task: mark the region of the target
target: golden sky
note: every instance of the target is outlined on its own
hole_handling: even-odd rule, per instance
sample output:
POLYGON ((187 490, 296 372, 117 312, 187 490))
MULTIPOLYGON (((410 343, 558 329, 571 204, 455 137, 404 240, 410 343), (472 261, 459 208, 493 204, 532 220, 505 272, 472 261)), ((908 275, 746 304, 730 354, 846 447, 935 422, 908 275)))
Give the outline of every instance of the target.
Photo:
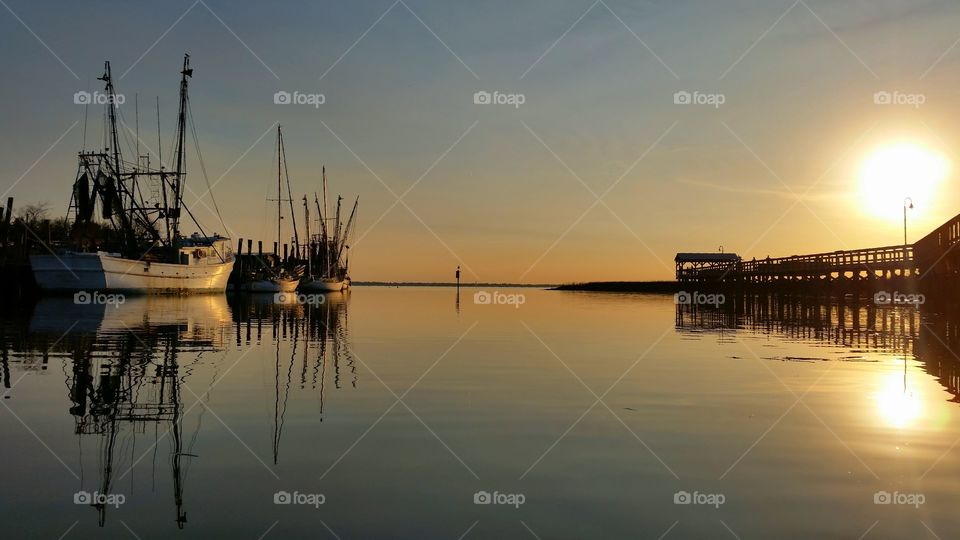
POLYGON ((326 6, 209 3, 189 10, 191 2, 158 6, 150 16, 133 7, 117 6, 108 17, 118 30, 115 41, 91 40, 69 30, 83 8, 64 2, 61 10, 40 9, 27 2, 10 2, 19 18, 0 16, 8 79, 20 83, 3 85, 0 113, 8 134, 0 164, 5 192, 23 202, 48 201, 57 216, 66 210, 77 150, 98 146, 102 113, 73 104, 74 92, 96 90, 104 59, 113 60, 118 92, 125 93, 124 120, 135 131, 134 95, 141 101, 141 140, 156 151, 154 96, 160 95, 163 156, 168 159, 180 56, 190 51, 195 71, 191 99, 208 182, 191 145, 187 198, 208 230, 273 242, 275 194, 274 125, 283 124, 294 193, 319 191, 320 167, 326 165, 333 192, 362 199, 350 272, 358 280, 448 281, 460 263, 467 281, 522 282, 670 279, 676 251, 733 251, 750 258, 902 243, 901 190, 915 201, 907 223, 913 240, 957 213, 957 76, 960 5, 947 2, 854 3, 713 1, 636 3, 612 2, 498 2, 458 6, 434 1, 326 6), (948 164, 934 182, 910 177, 883 183, 890 211, 878 211, 875 193, 863 188, 863 168, 879 150, 906 144, 948 164), (321 105, 273 103, 277 91, 325 96, 321 105), (225 222, 195 200, 210 182, 225 222), (495 103, 476 102, 478 92, 488 92, 495 103))

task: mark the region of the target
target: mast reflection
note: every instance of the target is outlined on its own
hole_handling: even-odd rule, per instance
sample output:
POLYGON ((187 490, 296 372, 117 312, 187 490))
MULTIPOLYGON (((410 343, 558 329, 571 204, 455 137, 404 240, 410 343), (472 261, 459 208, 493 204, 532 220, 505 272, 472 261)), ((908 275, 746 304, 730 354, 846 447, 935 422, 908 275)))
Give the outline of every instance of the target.
MULTIPOLYGON (((143 461, 151 460, 153 476, 164 469, 171 479, 169 496, 175 509, 173 518, 179 529, 187 525, 188 475, 191 465, 205 463, 195 451, 206 409, 198 400, 208 401, 211 390, 237 357, 252 346, 264 349, 258 358, 274 364, 272 443, 274 463, 278 463, 287 405, 292 390, 317 393, 320 401, 316 415, 323 420, 328 375, 336 388, 358 386, 357 370, 348 342, 347 306, 350 294, 331 293, 315 304, 275 303, 273 295, 253 296, 131 297, 116 305, 76 304, 73 298, 47 298, 22 304, 0 316, 0 374, 6 399, 16 399, 18 378, 35 372, 44 374, 62 369, 81 466, 78 493, 113 494, 133 490, 133 468, 143 461), (83 471, 91 448, 95 448, 96 479, 92 484, 83 471)), ((88 504, 96 510, 98 525, 105 526, 111 503, 92 498, 88 504)))
MULTIPOLYGON (((136 463, 131 452, 129 467, 120 453, 136 447, 137 438, 146 434, 152 425, 154 449, 166 437, 171 441, 167 458, 173 486, 172 496, 177 526, 182 529, 187 521, 184 500, 185 473, 195 455, 191 452, 200 431, 199 418, 186 446, 181 388, 205 353, 222 349, 226 332, 223 325, 229 321, 227 305, 223 299, 214 297, 198 299, 143 297, 126 299, 122 304, 106 305, 77 304, 70 298, 44 298, 36 304, 28 325, 30 338, 36 340, 36 350, 68 353, 71 361, 65 364, 66 381, 82 465, 84 447, 93 444, 98 448, 98 480, 95 494, 114 495, 118 470, 122 478, 136 463)), ((99 525, 104 527, 109 504, 92 497, 90 504, 97 512, 99 525)), ((80 493, 86 493, 81 479, 80 493)))
POLYGON ((352 389, 357 386, 358 377, 355 359, 349 346, 348 307, 350 292, 346 291, 306 295, 288 295, 279 302, 277 296, 271 294, 232 296, 230 300, 235 324, 235 343, 238 349, 261 343, 267 337, 274 343, 274 410, 272 432, 273 463, 278 465, 285 416, 292 386, 304 391, 317 391, 319 399, 318 413, 320 422, 324 420, 325 388, 328 366, 332 368, 335 390, 343 387, 345 378, 352 389), (289 342, 286 353, 282 350, 281 343, 289 342))

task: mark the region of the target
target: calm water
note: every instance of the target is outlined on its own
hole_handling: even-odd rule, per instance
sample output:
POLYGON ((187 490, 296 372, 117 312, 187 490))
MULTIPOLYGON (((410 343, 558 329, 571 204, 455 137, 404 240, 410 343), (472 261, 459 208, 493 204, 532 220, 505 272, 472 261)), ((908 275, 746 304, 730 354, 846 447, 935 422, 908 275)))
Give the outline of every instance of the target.
POLYGON ((526 295, 523 305, 476 305, 468 288, 458 306, 453 289, 357 287, 351 294, 326 297, 322 305, 273 304, 273 298, 130 298, 121 306, 76 306, 69 297, 6 307, 2 326, 3 407, 0 411, 2 479, 0 526, 3 538, 291 538, 954 538, 960 536, 960 417, 956 322, 908 309, 856 310, 830 305, 751 301, 734 312, 678 312, 671 297, 568 293, 522 289, 500 292, 526 295))

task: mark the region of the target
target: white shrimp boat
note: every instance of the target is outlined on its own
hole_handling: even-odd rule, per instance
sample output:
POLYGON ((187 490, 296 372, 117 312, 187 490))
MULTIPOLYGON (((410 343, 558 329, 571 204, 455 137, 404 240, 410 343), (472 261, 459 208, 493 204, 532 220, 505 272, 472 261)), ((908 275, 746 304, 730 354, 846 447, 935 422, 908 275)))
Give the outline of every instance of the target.
POLYGON ((189 115, 187 98, 188 80, 194 74, 186 54, 181 74, 174 170, 151 167, 148 157, 139 155, 139 141, 136 149, 130 148, 137 156, 136 162, 124 161, 121 149, 116 105, 123 102, 115 93, 109 62, 105 62, 105 73, 98 79, 105 82, 107 129, 105 146, 101 150, 80 152, 78 172, 74 182, 68 217, 74 242, 70 249, 29 256, 37 286, 46 291, 122 291, 132 293, 169 293, 224 292, 236 259, 229 238, 198 233, 186 238, 180 234, 180 217, 184 212, 193 219, 193 215, 183 203, 183 190, 186 177, 185 144, 189 115), (99 207, 100 220, 95 214, 99 207))
POLYGON ((36 282, 41 289, 54 292, 93 291, 109 290, 143 294, 148 293, 195 293, 224 291, 234 263, 228 239, 215 237, 200 239, 196 238, 188 245, 181 245, 181 263, 176 264, 124 258, 118 253, 97 252, 93 253, 66 252, 54 255, 31 255, 30 260, 36 282))

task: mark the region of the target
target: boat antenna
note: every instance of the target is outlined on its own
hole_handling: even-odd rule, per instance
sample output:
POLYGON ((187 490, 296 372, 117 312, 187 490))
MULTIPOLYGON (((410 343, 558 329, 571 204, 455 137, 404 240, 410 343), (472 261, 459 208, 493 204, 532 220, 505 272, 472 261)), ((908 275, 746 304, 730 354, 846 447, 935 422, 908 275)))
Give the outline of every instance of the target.
POLYGON ((139 148, 140 139, 139 132, 139 114, 138 93, 135 93, 135 126, 136 130, 135 137, 135 156, 136 162, 139 166, 140 159, 139 148))
MULTIPOLYGON (((85 102, 84 113, 83 136, 82 150, 85 154, 86 148, 87 127, 88 123, 89 101, 88 99, 86 104, 85 102)), ((88 86, 89 89, 89 83, 88 86)))

